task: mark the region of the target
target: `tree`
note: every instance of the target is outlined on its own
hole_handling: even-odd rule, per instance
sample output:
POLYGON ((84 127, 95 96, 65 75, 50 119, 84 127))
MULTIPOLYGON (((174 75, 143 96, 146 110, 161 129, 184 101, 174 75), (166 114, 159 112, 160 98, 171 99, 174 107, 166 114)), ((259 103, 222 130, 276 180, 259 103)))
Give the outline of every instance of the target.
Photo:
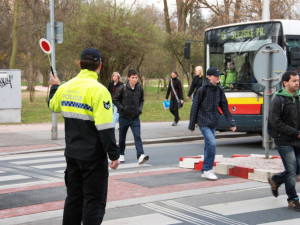
POLYGON ((3 0, 5 1, 0 1, 0 19, 1 17, 0 24, 0 41, 1 39, 0 46, 0 68, 9 68, 9 57, 11 53, 12 45, 11 37, 10 36, 11 32, 7 32, 12 30, 13 16, 13 11, 11 7, 11 5, 8 0, 3 0))
MULTIPOLYGON (((263 0, 231 0, 215 1, 213 4, 206 0, 198 0, 198 5, 202 8, 210 9, 211 13, 209 20, 210 26, 225 25, 223 24, 242 22, 260 20, 262 19, 262 12, 263 0)), ((282 1, 270 0, 270 15, 271 19, 296 19, 300 17, 299 10, 295 7, 298 3, 298 0, 290 0, 282 1)))
POLYGON ((19 0, 15 0, 14 5, 14 21, 12 29, 12 33, 13 43, 11 56, 10 63, 10 69, 15 69, 16 67, 16 58, 18 46, 18 25, 19 7, 20 2, 19 0))
POLYGON ((76 11, 71 19, 65 23, 65 40, 64 45, 58 47, 58 61, 57 66, 64 73, 67 71, 78 71, 78 68, 74 60, 78 60, 81 50, 87 47, 94 47, 100 50, 103 65, 101 70, 100 81, 105 85, 109 83, 112 72, 118 71, 122 73, 128 66, 138 68, 143 61, 144 57, 151 48, 151 43, 155 42, 157 29, 153 24, 151 18, 147 17, 147 12, 141 8, 129 11, 123 7, 112 7, 107 0, 102 2, 90 3, 82 4, 80 8, 76 11))
POLYGON ((186 31, 187 23, 187 16, 190 9, 192 8, 195 1, 196 0, 176 0, 177 11, 178 29, 179 32, 184 32, 186 31))

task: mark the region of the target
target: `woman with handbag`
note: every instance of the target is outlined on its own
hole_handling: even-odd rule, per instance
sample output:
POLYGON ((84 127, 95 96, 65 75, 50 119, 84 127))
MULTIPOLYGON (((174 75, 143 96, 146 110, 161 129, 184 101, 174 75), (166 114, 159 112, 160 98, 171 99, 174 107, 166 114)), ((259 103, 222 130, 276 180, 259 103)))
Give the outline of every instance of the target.
POLYGON ((179 120, 180 120, 179 116, 178 109, 182 107, 184 103, 183 98, 182 86, 180 81, 178 78, 179 74, 175 71, 174 70, 171 74, 171 78, 169 83, 168 88, 166 95, 166 100, 168 99, 170 92, 171 94, 170 105, 169 109, 170 111, 174 116, 174 121, 172 124, 172 126, 177 126, 179 120))

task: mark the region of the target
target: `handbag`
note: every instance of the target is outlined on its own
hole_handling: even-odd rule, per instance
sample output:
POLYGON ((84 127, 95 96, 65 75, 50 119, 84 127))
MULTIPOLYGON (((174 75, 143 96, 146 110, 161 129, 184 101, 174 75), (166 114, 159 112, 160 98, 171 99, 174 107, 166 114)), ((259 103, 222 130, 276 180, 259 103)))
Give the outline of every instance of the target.
POLYGON ((181 102, 177 95, 177 94, 173 86, 172 79, 170 79, 170 83, 174 94, 177 101, 178 106, 178 110, 179 109, 183 107, 183 103, 182 105, 181 102))

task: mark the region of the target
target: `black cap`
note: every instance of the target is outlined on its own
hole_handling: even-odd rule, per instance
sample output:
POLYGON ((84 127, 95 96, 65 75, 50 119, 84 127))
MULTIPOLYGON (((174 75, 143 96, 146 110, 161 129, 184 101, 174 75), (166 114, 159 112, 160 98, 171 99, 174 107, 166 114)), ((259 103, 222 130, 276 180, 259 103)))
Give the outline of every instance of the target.
POLYGON ((222 75, 221 74, 221 73, 218 68, 214 67, 212 67, 207 70, 207 75, 218 76, 222 75))
POLYGON ((97 61, 101 61, 101 57, 100 53, 97 49, 93 48, 87 48, 82 51, 80 59, 83 60, 91 60, 97 62, 97 61))

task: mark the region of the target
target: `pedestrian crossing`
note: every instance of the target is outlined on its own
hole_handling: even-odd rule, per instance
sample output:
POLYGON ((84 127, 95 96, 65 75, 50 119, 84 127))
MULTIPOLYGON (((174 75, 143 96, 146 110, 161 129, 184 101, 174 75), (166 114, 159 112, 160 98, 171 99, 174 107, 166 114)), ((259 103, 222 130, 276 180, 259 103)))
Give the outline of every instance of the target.
MULTIPOLYGON (((211 192, 198 192, 192 198, 190 190, 185 190, 186 198, 174 196, 169 199, 156 197, 161 195, 155 195, 150 198, 136 198, 136 205, 118 206, 118 201, 108 203, 112 208, 107 207, 106 215, 103 225, 113 225, 126 224, 135 225, 139 224, 148 225, 178 225, 185 224, 222 225, 226 224, 235 225, 269 225, 300 224, 299 212, 287 208, 286 195, 283 193, 285 188, 281 188, 281 194, 277 199, 271 195, 269 186, 262 183, 258 188, 247 186, 249 188, 244 190, 240 187, 235 191, 244 192, 237 197, 228 199, 223 196, 236 195, 229 187, 225 188, 213 189, 216 187, 210 187, 211 192), (253 197, 254 195, 247 197, 248 193, 261 193, 265 190, 264 196, 253 197), (116 209, 112 206, 117 206, 123 214, 115 219, 116 209), (210 198, 218 199, 213 201, 206 201, 210 198), (239 196, 245 196, 242 200, 239 196), (204 199, 202 197, 210 195, 204 199), (110 213, 115 216, 109 216, 110 213)), ((0 158, 0 189, 15 187, 18 185, 23 186, 37 182, 42 182, 63 181, 63 174, 66 166, 63 152, 48 152, 44 153, 8 156, 0 158)), ((50 220, 54 218, 61 218, 62 214, 62 210, 57 210, 57 215, 52 212, 44 212, 44 219, 40 216, 28 215, 19 216, 14 218, 6 218, 0 219, 0 224, 24 224, 25 217, 28 222, 36 220, 50 220)), ((132 168, 142 168, 136 163, 131 163, 129 161, 120 165, 119 170, 115 170, 113 175, 118 175, 132 172, 134 170, 125 170, 132 168)), ((148 164, 144 164, 143 167, 147 168, 147 171, 161 171, 165 168, 158 168, 148 164)), ((125 202, 130 202, 128 198, 125 202)))
MULTIPOLYGON (((66 168, 65 156, 63 151, 57 151, 53 152, 49 152, 26 154, 4 156, 0 158, 0 189, 8 188, 18 186, 23 183, 26 183, 27 186, 29 182, 30 183, 35 183, 39 182, 44 181, 56 182, 63 181, 65 168, 66 168)), ((135 168, 141 167, 136 163, 121 163, 118 169, 118 174, 121 170, 135 168)), ((151 165, 147 164, 143 164, 143 167, 151 167, 151 165)))
POLYGON ((64 156, 62 151, 57 152, 39 153, 25 154, 5 156, 1 157, 0 162, 0 189, 1 189, 19 186, 26 183, 26 185, 43 181, 53 182, 62 181, 63 179, 63 174, 56 172, 59 171, 64 171, 66 166, 64 156))
MULTIPOLYGON (((148 225, 152 224, 165 225, 187 224, 216 225, 275 225, 300 224, 299 212, 287 208, 286 200, 286 196, 283 195, 277 198, 271 197, 250 199, 243 201, 238 201, 226 202, 219 204, 215 204, 203 206, 204 202, 199 201, 197 206, 191 206, 189 202, 181 203, 185 200, 174 200, 158 201, 140 205, 148 210, 143 216, 134 216, 123 218, 107 220, 103 221, 103 225, 109 225, 128 224, 132 225, 137 224, 143 224, 148 225)), ((107 213, 109 215, 109 209, 107 213)))

